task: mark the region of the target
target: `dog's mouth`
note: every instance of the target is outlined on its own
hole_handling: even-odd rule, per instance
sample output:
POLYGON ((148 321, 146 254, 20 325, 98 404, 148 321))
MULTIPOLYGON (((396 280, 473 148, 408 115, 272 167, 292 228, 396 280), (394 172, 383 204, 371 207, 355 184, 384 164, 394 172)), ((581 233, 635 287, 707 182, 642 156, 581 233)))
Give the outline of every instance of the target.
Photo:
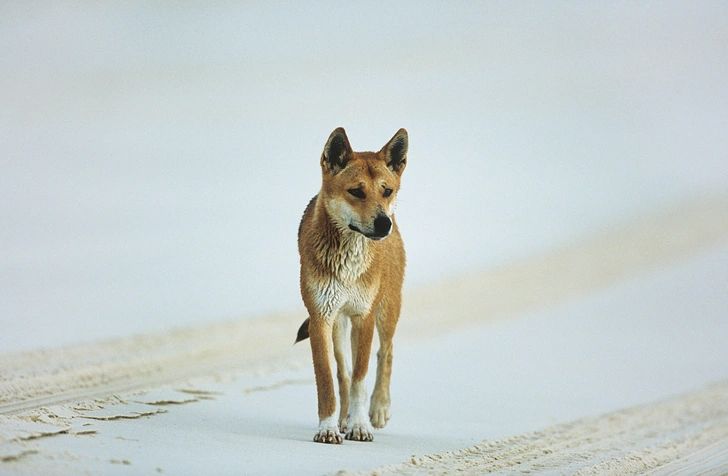
POLYGON ((349 223, 349 228, 353 231, 357 232, 374 241, 378 241, 383 239, 387 237, 389 235, 389 231, 383 234, 381 233, 366 233, 354 225, 350 224, 349 223))

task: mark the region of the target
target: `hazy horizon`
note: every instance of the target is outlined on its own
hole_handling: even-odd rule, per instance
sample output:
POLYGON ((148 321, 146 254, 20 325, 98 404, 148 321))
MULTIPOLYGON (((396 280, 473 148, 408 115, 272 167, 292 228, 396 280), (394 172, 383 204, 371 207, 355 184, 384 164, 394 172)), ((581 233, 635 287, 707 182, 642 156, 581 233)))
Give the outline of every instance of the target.
POLYGON ((331 130, 343 125, 355 150, 377 150, 402 126, 410 133, 410 152, 396 215, 408 252, 407 288, 466 271, 494 266, 557 246, 635 214, 704 194, 728 192, 728 29, 728 6, 705 3, 547 5, 536 2, 441 5, 412 3, 286 5, 217 3, 201 6, 107 5, 73 1, 59 5, 0 6, 0 315, 0 351, 22 350, 300 308, 296 232, 303 209, 320 185, 319 154, 331 130))

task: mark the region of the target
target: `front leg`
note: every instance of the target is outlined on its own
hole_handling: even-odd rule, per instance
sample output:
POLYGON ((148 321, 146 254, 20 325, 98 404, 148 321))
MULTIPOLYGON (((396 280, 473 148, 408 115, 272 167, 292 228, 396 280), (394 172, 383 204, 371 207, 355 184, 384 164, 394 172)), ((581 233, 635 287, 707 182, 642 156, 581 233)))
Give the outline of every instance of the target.
POLYGON ((392 359, 391 344, 387 346, 382 345, 377 353, 378 361, 376 380, 370 403, 369 416, 373 427, 378 429, 384 427, 391 417, 390 408, 391 399, 389 390, 390 384, 392 364, 392 359))
POLYGON ((341 444, 342 440, 335 415, 336 409, 336 400, 332 370, 331 359, 333 355, 332 324, 319 316, 312 316, 309 325, 309 332, 314 368, 318 400, 319 428, 314 438, 315 442, 341 444))
POLYGON ((368 420, 366 407, 367 399, 367 394, 365 377, 367 373, 374 329, 374 317, 370 315, 365 317, 352 318, 352 342, 353 370, 351 386, 348 426, 346 438, 350 440, 363 441, 373 441, 372 430, 368 420))
POLYGON ((341 433, 347 432, 349 405, 349 394, 351 383, 351 372, 347 358, 347 352, 350 352, 348 328, 349 330, 349 318, 345 316, 341 316, 334 321, 333 330, 333 341, 335 358, 337 366, 337 373, 339 392, 339 419, 338 426, 341 433))
POLYGON ((392 342, 398 316, 398 313, 394 313, 395 309, 388 309, 389 313, 378 313, 377 318, 377 328, 380 340, 380 348, 377 354, 378 359, 377 366, 376 380, 370 403, 369 415, 371 423, 374 428, 383 428, 391 418, 390 407, 391 400, 390 395, 390 384, 392 369, 392 362, 393 358, 392 351, 393 344, 392 342))

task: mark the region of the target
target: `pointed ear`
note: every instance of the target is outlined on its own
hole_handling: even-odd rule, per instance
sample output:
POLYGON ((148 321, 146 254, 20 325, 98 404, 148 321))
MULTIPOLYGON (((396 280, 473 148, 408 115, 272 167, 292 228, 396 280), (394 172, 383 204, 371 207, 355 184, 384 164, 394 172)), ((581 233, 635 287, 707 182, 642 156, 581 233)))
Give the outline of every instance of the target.
POLYGON ((322 168, 329 170, 332 174, 336 174, 345 167, 351 158, 353 152, 344 129, 340 127, 332 132, 328 139, 323 151, 321 159, 321 164, 322 168))
POLYGON ((383 149, 387 166, 392 171, 400 176, 406 167, 408 146, 408 132, 402 127, 384 147, 383 149))

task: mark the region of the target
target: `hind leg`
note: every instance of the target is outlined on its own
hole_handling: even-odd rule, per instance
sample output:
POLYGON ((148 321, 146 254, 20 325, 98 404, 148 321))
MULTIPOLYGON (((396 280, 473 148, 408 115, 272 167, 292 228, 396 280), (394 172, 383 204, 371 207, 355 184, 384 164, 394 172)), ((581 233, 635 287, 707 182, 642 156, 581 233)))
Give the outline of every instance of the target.
POLYGON ((349 393, 351 382, 351 372, 349 366, 347 355, 349 351, 349 338, 348 334, 349 326, 349 320, 347 316, 340 316, 335 322, 333 328, 333 332, 334 354, 337 366, 337 375, 340 399, 339 428, 340 432, 344 433, 347 429, 347 420, 349 408, 349 393))

